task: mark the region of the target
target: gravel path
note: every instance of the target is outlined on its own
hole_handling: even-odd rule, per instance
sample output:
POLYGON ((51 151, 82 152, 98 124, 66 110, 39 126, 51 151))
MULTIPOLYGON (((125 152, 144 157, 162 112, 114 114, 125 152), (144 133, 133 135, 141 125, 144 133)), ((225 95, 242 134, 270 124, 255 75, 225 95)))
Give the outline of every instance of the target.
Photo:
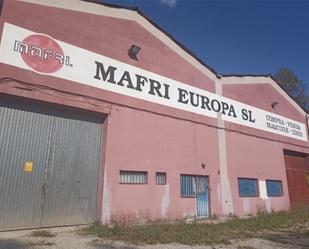
POLYGON ((287 248, 298 249, 309 248, 309 238, 303 238, 277 235, 275 241, 280 241, 282 243, 256 238, 245 240, 232 240, 230 245, 200 246, 192 246, 176 244, 172 244, 162 245, 162 244, 142 246, 127 245, 121 242, 113 242, 102 240, 92 236, 79 235, 77 231, 83 227, 65 227, 63 228, 57 228, 43 229, 55 237, 36 237, 32 236, 32 232, 37 230, 9 231, 11 232, 0 232, 0 249, 289 249, 287 248))

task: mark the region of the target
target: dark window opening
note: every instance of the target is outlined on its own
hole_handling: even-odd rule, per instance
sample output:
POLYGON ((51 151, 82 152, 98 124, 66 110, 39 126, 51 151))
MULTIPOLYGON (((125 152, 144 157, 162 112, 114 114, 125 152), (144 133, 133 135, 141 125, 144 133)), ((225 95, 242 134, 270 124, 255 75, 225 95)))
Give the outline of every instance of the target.
POLYGON ((258 195, 258 186, 257 179, 243 178, 238 178, 238 182, 239 194, 240 197, 257 197, 258 195))
POLYGON ((276 180, 266 180, 267 196, 270 197, 276 197, 281 196, 283 195, 282 186, 282 181, 276 180))

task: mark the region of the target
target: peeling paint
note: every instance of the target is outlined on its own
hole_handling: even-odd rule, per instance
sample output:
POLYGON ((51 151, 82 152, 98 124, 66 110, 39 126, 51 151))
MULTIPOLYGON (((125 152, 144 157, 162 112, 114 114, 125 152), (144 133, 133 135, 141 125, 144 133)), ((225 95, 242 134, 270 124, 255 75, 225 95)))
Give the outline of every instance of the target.
POLYGON ((268 199, 266 185, 266 181, 260 180, 259 183, 259 192, 260 198, 265 199, 263 200, 268 199))
MULTIPOLYGON (((225 130, 223 129, 218 129, 218 135, 219 149, 218 147, 219 155, 219 163, 220 173, 221 193, 221 197, 222 211, 223 215, 229 215, 234 212, 233 202, 231 190, 231 185, 229 179, 227 161, 226 143, 225 130)), ((216 80, 216 92, 218 95, 222 95, 222 86, 220 82, 216 80)), ((218 126, 223 128, 225 127, 225 123, 222 119, 221 115, 219 112, 217 119, 218 126)))
POLYGON ((265 204, 266 210, 268 213, 272 212, 271 198, 269 198, 265 200, 265 204))
POLYGON ((189 219, 195 217, 196 217, 196 213, 191 212, 193 211, 186 210, 186 212, 184 212, 182 217, 185 219, 189 219))
POLYGON ((110 205, 111 201, 111 193, 108 186, 107 172, 106 172, 107 167, 105 164, 104 177, 104 185, 102 203, 102 212, 101 216, 102 218, 102 222, 105 224, 109 223, 111 215, 111 209, 110 205))
POLYGON ((168 182, 165 186, 164 191, 161 202, 161 216, 164 217, 166 216, 168 208, 170 201, 170 188, 168 182))
POLYGON ((244 198, 243 201, 243 210, 244 214, 249 214, 250 212, 250 201, 246 198, 244 198))
POLYGON ((217 194, 219 203, 221 203, 221 194, 220 181, 217 186, 217 194))

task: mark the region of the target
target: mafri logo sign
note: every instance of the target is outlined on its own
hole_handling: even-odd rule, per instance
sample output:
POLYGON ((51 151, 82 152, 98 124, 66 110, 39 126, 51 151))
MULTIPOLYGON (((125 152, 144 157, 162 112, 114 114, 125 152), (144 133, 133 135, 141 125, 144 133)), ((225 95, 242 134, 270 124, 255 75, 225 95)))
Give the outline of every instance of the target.
POLYGON ((70 56, 65 56, 63 51, 59 44, 51 38, 47 36, 38 34, 34 34, 27 37, 22 41, 15 41, 14 47, 14 51, 19 52, 24 62, 31 68, 35 71, 42 73, 51 74, 56 72, 60 70, 64 65, 73 67, 70 63, 70 56))

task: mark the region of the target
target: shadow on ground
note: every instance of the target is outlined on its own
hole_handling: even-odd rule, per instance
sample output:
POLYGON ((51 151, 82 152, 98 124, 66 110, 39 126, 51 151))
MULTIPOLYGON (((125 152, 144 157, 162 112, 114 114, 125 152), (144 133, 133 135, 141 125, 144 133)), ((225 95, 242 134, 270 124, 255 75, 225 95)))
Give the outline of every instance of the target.
MULTIPOLYGON (((92 241, 91 246, 93 246, 94 249, 136 249, 135 247, 119 246, 115 246, 108 244, 106 244, 98 242, 93 242, 92 241)), ((2 249, 1 247, 0 249, 2 249)))
POLYGON ((299 246, 303 248, 309 248, 309 232, 304 232, 306 233, 287 233, 273 234, 265 235, 264 238, 265 239, 284 244, 294 246, 299 246))
POLYGON ((21 244, 18 242, 14 240, 0 240, 0 249, 26 249, 26 246, 21 244))

